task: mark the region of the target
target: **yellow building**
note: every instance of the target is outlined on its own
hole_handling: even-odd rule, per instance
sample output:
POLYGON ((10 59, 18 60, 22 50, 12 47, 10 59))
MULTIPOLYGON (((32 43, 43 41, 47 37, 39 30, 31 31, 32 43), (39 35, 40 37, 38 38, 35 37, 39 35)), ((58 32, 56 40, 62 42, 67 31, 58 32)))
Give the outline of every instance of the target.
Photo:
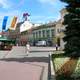
POLYGON ((65 26, 63 24, 65 14, 69 13, 65 10, 67 9, 63 9, 60 11, 61 15, 61 19, 57 21, 55 29, 55 32, 56 42, 62 51, 63 48, 64 50, 64 44, 65 44, 63 40, 63 38, 65 35, 64 34, 65 26))

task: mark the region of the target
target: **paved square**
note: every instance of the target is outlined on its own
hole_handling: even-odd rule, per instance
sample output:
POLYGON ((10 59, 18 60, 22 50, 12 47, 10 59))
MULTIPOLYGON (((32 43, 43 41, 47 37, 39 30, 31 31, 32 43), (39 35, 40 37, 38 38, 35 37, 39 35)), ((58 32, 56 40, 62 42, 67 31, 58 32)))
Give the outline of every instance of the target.
POLYGON ((42 67, 41 66, 37 66, 28 62, 29 63, 25 62, 27 63, 14 62, 10 62, 0 61, 0 80, 40 80, 41 70, 42 72, 42 67))
POLYGON ((47 52, 45 47, 43 51, 43 48, 40 47, 40 49, 36 47, 37 48, 32 47, 34 48, 31 48, 32 53, 31 51, 27 57, 27 54, 25 52, 25 47, 12 47, 14 48, 10 51, 0 51, 0 80, 48 80, 48 70, 49 58, 49 54, 52 52, 47 52))

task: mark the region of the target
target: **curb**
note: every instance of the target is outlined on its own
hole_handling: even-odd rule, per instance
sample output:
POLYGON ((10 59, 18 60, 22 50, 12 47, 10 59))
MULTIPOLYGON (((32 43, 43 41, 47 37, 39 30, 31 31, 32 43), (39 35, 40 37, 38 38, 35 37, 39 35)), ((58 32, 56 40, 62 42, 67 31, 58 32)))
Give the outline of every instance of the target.
POLYGON ((38 50, 34 51, 29 51, 32 52, 53 52, 53 49, 52 51, 50 50, 51 51, 47 50, 40 51, 42 50, 38 50))
POLYGON ((51 68, 50 72, 51 70, 51 75, 50 80, 56 80, 56 76, 53 64, 52 60, 52 56, 51 58, 52 54, 48 55, 50 56, 50 70, 51 68))

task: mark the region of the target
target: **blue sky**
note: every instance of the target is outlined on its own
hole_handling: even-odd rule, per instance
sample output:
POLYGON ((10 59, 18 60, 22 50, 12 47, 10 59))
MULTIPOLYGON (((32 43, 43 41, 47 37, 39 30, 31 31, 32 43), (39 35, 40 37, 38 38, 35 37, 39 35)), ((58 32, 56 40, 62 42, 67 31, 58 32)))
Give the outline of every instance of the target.
POLYGON ((5 16, 9 16, 8 22, 7 23, 7 27, 9 27, 11 23, 13 17, 16 16, 18 17, 18 22, 19 22, 22 20, 22 16, 24 12, 28 12, 30 15, 30 17, 28 19, 33 23, 46 23, 46 22, 58 20, 60 17, 60 13, 59 12, 63 7, 64 9, 65 4, 61 2, 59 1, 61 0, 0 0, 0 30, 1 30, 3 18, 5 16))

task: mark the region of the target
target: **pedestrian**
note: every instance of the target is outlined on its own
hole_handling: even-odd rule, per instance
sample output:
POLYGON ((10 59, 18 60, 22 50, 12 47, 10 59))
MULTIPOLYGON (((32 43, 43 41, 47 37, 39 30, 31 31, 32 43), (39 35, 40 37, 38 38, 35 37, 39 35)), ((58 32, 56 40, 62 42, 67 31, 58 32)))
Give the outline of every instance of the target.
POLYGON ((56 44, 56 52, 58 49, 58 44, 56 44))
POLYGON ((26 45, 25 54, 26 52, 28 56, 30 50, 30 46, 28 42, 26 45))
POLYGON ((15 45, 18 46, 18 43, 15 45))

